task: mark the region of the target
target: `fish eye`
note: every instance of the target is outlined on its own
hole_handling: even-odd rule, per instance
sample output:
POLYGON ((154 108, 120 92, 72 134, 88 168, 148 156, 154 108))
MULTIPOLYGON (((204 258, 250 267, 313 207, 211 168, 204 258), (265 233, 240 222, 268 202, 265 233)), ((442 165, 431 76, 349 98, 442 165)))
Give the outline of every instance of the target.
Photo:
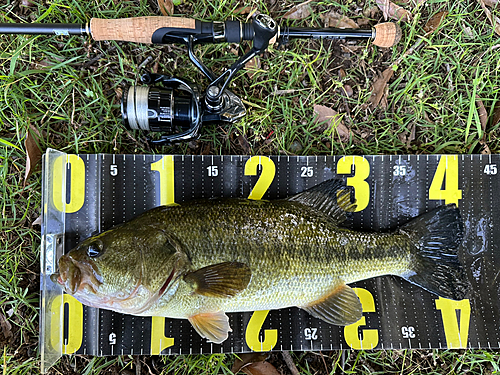
POLYGON ((103 252, 103 245, 101 241, 92 241, 87 247, 86 251, 88 256, 92 258, 94 258, 100 256, 103 252))

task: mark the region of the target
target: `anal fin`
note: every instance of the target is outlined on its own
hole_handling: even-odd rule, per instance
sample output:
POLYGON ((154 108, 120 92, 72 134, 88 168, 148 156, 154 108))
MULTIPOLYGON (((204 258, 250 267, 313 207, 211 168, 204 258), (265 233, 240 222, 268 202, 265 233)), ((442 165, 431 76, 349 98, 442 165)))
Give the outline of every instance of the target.
POLYGON ((193 327, 198 333, 201 336, 211 342, 219 344, 226 340, 228 337, 228 333, 232 331, 229 325, 229 317, 222 311, 218 312, 212 313, 201 313, 188 318, 193 327))
POLYGON ((330 293, 326 295, 322 298, 306 306, 300 307, 315 317, 325 321, 327 323, 341 326, 345 326, 357 322, 362 316, 362 306, 360 301, 353 289, 345 284, 341 284, 330 293))

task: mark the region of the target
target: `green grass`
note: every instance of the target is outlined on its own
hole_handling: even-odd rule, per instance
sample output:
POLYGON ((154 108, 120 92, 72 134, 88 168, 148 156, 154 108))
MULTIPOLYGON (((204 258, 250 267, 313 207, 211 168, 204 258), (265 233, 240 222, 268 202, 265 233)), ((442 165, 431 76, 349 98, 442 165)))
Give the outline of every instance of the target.
MULTIPOLYGON (((9 318, 13 336, 10 342, 0 340, 3 346, 0 366, 4 374, 37 374, 38 294, 40 227, 31 225, 40 214, 41 198, 41 173, 39 167, 24 185, 25 161, 24 140, 30 124, 40 130, 39 142, 43 150, 49 147, 69 153, 181 153, 241 154, 247 151, 238 144, 237 135, 241 134, 248 140, 251 154, 352 154, 477 153, 482 150, 481 141, 485 142, 494 154, 500 151, 498 134, 500 124, 489 123, 484 131, 480 124, 474 96, 481 98, 491 120, 500 97, 498 44, 500 39, 494 32, 478 2, 429 0, 417 9, 410 1, 407 7, 413 14, 412 21, 402 24, 404 38, 391 50, 382 50, 365 43, 349 44, 329 41, 294 41, 284 48, 271 47, 260 60, 262 65, 251 78, 244 70, 237 74, 230 88, 244 100, 249 114, 237 124, 204 127, 199 141, 156 149, 146 144, 144 133, 127 131, 120 123, 120 96, 124 86, 136 82, 139 65, 151 55, 152 61, 145 67, 207 85, 207 81, 189 61, 184 46, 153 46, 111 42, 95 42, 83 37, 0 36, 0 190, 1 194, 0 243, 0 313, 9 318), (314 104, 326 105, 344 114, 344 121, 351 131, 350 140, 342 143, 330 134, 319 131, 314 119, 314 104), (395 73, 388 87, 387 108, 365 108, 376 74, 393 65, 395 73), (430 16, 439 11, 449 12, 438 31, 426 36, 422 28, 430 16), (353 97, 342 97, 339 90, 346 84, 353 88, 353 97), (414 127, 416 139, 405 141, 414 127), (338 74, 342 67, 346 76, 338 74)), ((495 351, 359 351, 293 354, 298 370, 305 374, 350 373, 469 373, 486 374, 499 372, 500 355, 495 351)), ((235 357, 230 355, 141 358, 128 356, 108 358, 65 357, 59 361, 54 372, 94 374, 136 370, 139 365, 144 373, 183 374, 228 374, 235 357)), ((85 22, 92 17, 117 18, 155 14, 154 1, 38 1, 23 11, 11 1, 0 6, 0 22, 85 22)), ((241 5, 237 0, 186 1, 176 9, 176 14, 207 20, 224 20, 233 17, 233 11, 241 5)), ((322 27, 321 14, 333 9, 357 21, 362 11, 376 5, 374 0, 337 2, 325 0, 313 2, 313 14, 294 25, 322 27)), ((232 51, 244 52, 244 47, 224 45, 198 46, 196 52, 212 70, 220 73, 237 58, 232 51)), ((277 2, 255 0, 259 10, 278 19, 298 1, 277 2)), ((370 23, 384 22, 379 13, 370 23)), ((278 352, 272 356, 277 364, 281 359, 278 352)))

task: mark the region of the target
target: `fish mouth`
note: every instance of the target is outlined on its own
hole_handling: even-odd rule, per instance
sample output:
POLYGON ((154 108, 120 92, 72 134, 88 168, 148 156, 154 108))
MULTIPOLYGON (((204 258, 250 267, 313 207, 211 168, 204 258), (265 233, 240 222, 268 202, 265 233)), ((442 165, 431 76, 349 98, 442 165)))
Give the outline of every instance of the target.
POLYGON ((97 293, 98 287, 102 284, 101 277, 93 265, 86 262, 77 261, 68 254, 62 256, 59 260, 59 272, 51 275, 50 277, 53 282, 62 286, 66 292, 73 295, 80 291, 87 290, 92 293, 97 293))

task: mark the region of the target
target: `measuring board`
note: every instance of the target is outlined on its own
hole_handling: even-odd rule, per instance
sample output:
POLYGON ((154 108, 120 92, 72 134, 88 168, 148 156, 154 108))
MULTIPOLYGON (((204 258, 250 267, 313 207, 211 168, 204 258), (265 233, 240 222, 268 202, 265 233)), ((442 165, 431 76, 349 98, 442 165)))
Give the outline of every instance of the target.
POLYGON ((500 202, 499 155, 447 155, 355 156, 270 156, 94 155, 68 155, 49 149, 44 158, 43 175, 43 203, 41 299, 41 326, 42 359, 47 369, 61 354, 70 353, 97 355, 136 354, 185 354, 287 350, 439 348, 500 348, 500 202), (232 332, 222 345, 209 343, 198 335, 187 320, 152 317, 137 317, 84 306, 52 282, 49 277, 56 269, 56 260, 83 239, 131 219, 153 207, 201 198, 224 197, 245 197, 270 200, 290 196, 332 178, 342 179, 352 190, 357 202, 357 211, 349 215, 346 226, 358 230, 378 231, 396 228, 417 216, 444 204, 453 203, 459 205, 466 232, 459 253, 471 285, 468 299, 457 301, 440 298, 396 276, 379 277, 351 284, 362 302, 364 315, 357 323, 344 327, 330 325, 297 308, 228 314, 232 332))

